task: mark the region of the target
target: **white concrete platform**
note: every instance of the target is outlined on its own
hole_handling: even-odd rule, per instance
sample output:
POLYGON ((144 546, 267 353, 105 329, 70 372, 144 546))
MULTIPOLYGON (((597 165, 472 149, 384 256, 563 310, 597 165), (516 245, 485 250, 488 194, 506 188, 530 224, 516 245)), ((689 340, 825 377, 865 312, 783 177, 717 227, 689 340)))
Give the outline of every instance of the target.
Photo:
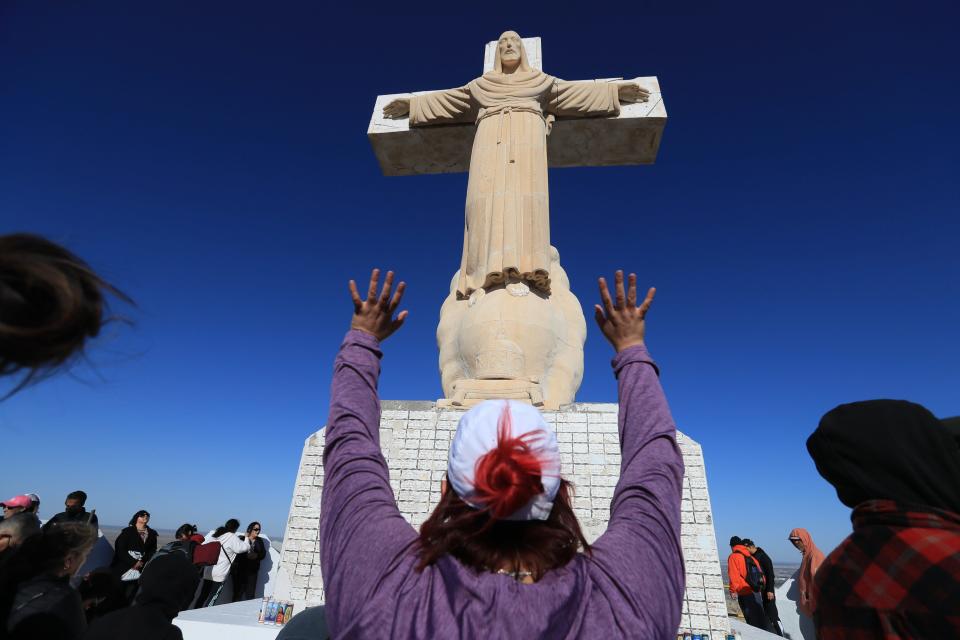
POLYGON ((742 640, 771 640, 781 637, 774 634, 751 626, 742 620, 731 618, 731 632, 740 632, 742 640))
POLYGON ((799 569, 779 587, 775 591, 780 618, 785 637, 795 640, 816 640, 816 635, 813 620, 800 612, 798 607, 799 591, 797 580, 799 575, 799 569))
POLYGON ((258 619, 261 601, 256 599, 240 602, 227 604, 181 612, 173 623, 181 629, 184 640, 268 640, 276 638, 282 628, 281 626, 258 624, 258 619))

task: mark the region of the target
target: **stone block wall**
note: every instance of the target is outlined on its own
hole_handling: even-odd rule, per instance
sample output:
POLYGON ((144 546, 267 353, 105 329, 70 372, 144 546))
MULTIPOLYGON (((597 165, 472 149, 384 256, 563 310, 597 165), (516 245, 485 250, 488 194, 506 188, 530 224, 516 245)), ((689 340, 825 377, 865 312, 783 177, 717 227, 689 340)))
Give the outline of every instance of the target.
MULTIPOLYGON (((438 409, 433 402, 383 401, 381 419, 381 443, 390 471, 390 478, 400 511, 414 527, 421 525, 438 501, 451 439, 463 410, 438 409)), ((588 541, 593 541, 606 529, 611 498, 619 476, 620 458, 616 404, 574 403, 554 412, 544 412, 545 419, 555 427, 561 448, 562 474, 575 485, 574 509, 588 541)), ((678 432, 678 442, 686 464, 681 511, 681 534, 687 581, 681 628, 722 634, 730 631, 702 452, 699 443, 678 432)), ((323 473, 322 462, 323 430, 306 439, 284 539, 280 573, 276 590, 278 598, 295 600, 301 607, 321 604, 324 598, 319 556, 319 520, 323 473)))

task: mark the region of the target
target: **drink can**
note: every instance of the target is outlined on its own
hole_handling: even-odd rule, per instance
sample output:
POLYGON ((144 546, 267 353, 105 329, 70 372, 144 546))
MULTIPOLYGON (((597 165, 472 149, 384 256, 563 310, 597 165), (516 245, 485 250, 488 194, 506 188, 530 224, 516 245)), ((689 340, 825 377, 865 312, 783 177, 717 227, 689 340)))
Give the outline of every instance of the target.
POLYGON ((293 615, 294 605, 292 602, 287 602, 285 610, 285 622, 289 622, 293 615))
POLYGON ((271 600, 268 607, 266 616, 265 623, 271 625, 276 625, 276 618, 278 602, 271 600))
POLYGON ((258 623, 263 625, 265 618, 266 612, 269 602, 269 597, 263 597, 262 600, 258 618, 258 623))
POLYGON ((285 602, 278 602, 278 609, 276 617, 276 624, 280 626, 284 624, 285 619, 284 618, 285 606, 285 602))
POLYGON ((692 634, 689 632, 684 632, 683 636, 684 640, 692 640, 692 634))

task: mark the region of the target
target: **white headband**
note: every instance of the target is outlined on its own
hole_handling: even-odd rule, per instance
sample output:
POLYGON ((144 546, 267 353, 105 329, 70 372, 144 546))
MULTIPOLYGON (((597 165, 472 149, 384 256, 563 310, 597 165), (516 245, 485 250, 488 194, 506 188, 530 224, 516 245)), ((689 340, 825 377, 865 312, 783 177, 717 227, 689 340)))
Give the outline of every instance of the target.
POLYGON ((535 442, 535 451, 541 463, 541 482, 545 491, 533 497, 527 504, 505 518, 507 520, 545 520, 549 517, 560 483, 560 455, 555 430, 547 424, 539 411, 531 405, 511 400, 487 400, 469 410, 461 417, 450 449, 447 475, 449 483, 458 496, 472 507, 479 509, 484 506, 474 501, 475 493, 474 475, 477 463, 481 457, 497 447, 499 419, 505 408, 510 412, 512 427, 510 436, 515 438, 531 432, 541 431, 540 437, 535 442))

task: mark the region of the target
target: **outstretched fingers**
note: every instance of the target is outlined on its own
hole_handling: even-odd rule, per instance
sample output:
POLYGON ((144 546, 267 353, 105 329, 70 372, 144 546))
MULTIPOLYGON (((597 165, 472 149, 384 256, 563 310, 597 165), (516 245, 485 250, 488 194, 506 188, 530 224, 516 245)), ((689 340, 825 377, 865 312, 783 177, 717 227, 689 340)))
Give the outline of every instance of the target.
POLYGON ((405 290, 406 284, 402 280, 398 285, 396 290, 391 301, 390 302, 389 309, 391 313, 396 310, 401 300, 405 290))
POLYGON ((630 309, 636 306, 637 297, 636 280, 636 273, 630 273, 628 277, 627 304, 630 309))
POLYGON ((598 325, 602 328, 606 320, 606 316, 603 309, 599 304, 595 304, 594 309, 595 315, 595 319, 598 325))
POLYGON ((645 317, 646 314, 653 302, 656 291, 656 287, 651 287, 648 291, 644 300, 642 304, 640 305, 639 310, 641 317, 645 317))
POLYGON ((623 309, 625 305, 625 296, 623 271, 618 269, 615 273, 616 308, 619 310, 623 309))
POLYGON ((374 268, 371 273, 371 277, 368 289, 367 300, 372 301, 376 299, 377 295, 377 289, 379 277, 380 270, 378 268, 374 268))
POLYGON ((608 317, 612 317, 614 310, 613 303, 611 299, 607 284, 605 278, 601 277, 598 280, 598 285, 601 299, 605 311, 608 317))
POLYGON ((363 304, 363 300, 360 298, 357 287, 355 281, 351 279, 349 282, 349 287, 351 298, 355 308, 355 312, 359 312, 363 304))
POLYGON ((378 302, 380 309, 389 309, 390 296, 394 275, 393 271, 388 271, 384 283, 383 289, 380 295, 378 302))
POLYGON ((401 327, 406 319, 408 315, 408 311, 403 309, 391 323, 391 333, 395 331, 401 327))

